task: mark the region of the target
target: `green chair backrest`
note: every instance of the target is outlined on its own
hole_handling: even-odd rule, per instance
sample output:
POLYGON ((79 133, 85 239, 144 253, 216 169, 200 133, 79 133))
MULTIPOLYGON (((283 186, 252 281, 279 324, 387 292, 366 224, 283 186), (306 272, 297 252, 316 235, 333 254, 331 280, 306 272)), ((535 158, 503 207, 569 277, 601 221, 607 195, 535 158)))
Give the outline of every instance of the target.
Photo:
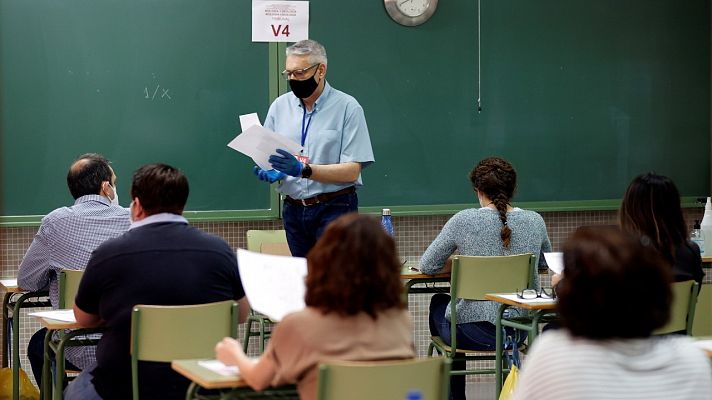
POLYGON ((695 309, 693 328, 692 335, 696 337, 705 336, 712 336, 712 284, 703 284, 699 291, 698 300, 695 309))
POLYGON ((134 306, 131 318, 131 343, 130 348, 132 364, 132 373, 134 400, 138 400, 138 360, 148 361, 169 362, 173 360, 203 358, 213 358, 215 345, 225 337, 237 337, 238 307, 235 301, 229 300, 220 302, 194 305, 169 306, 139 305, 134 306))
POLYGON ((73 308, 74 302, 79 285, 84 272, 83 270, 76 270, 64 269, 60 272, 59 281, 59 309, 69 309, 73 308))
POLYGON ((406 399, 407 393, 412 390, 419 391, 423 400, 434 400, 445 399, 448 395, 450 360, 442 357, 394 361, 346 362, 331 362, 320 365, 319 370, 317 399, 323 400, 406 399))
POLYGON ((528 288, 532 285, 535 271, 535 257, 531 254, 522 254, 509 256, 455 256, 452 263, 451 284, 451 295, 453 299, 461 298, 471 300, 483 300, 485 294, 494 293, 510 293, 528 288))
POLYGON ((675 332, 684 331, 687 335, 691 334, 694 321, 695 310, 699 289, 699 284, 692 280, 687 281, 676 282, 671 285, 673 296, 671 308, 670 319, 666 325, 653 332, 654 335, 660 335, 675 332))
POLYGON ((247 250, 262 253, 280 255, 290 255, 285 230, 248 230, 246 234, 247 238, 247 250))

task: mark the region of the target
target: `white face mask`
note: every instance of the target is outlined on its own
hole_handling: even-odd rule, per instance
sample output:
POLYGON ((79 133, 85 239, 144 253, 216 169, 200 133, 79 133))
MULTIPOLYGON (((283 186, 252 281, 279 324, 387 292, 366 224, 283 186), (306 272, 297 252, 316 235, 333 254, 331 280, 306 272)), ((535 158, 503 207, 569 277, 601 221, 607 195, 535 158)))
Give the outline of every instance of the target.
POLYGON ((129 213, 130 220, 133 224, 134 221, 133 212, 134 201, 131 201, 129 208, 130 215, 129 213))
POLYGON ((112 186, 110 183, 109 186, 113 189, 114 193, 114 195, 113 199, 110 199, 111 204, 114 205, 119 205, 119 198, 118 193, 117 186, 112 186))

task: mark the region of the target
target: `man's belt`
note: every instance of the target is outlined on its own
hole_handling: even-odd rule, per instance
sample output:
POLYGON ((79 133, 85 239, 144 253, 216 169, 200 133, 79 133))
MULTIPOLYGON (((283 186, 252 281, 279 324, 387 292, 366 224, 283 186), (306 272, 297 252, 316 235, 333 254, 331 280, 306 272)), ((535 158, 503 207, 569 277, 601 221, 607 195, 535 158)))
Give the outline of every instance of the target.
POLYGON ((310 206, 328 201, 339 196, 356 192, 355 191, 355 186, 351 186, 334 192, 318 194, 318 195, 309 198, 303 199, 295 199, 288 196, 285 197, 284 201, 295 205, 306 206, 310 206))

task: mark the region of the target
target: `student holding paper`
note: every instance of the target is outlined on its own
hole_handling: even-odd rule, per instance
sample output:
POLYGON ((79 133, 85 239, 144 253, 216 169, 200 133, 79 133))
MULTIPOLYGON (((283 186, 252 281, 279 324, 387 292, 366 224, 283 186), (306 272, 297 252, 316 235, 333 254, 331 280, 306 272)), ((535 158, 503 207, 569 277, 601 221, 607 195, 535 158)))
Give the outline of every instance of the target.
MULTIPOLYGON (((533 253, 539 262, 541 253, 551 251, 551 246, 543 219, 535 212, 513 207, 511 202, 516 186, 516 173, 512 165, 504 159, 492 157, 480 161, 470 174, 470 180, 477 195, 480 207, 461 211, 452 217, 423 255, 420 266, 423 273, 434 274, 450 269, 449 258, 456 250, 462 255, 483 256, 494 256, 533 253)), ((458 300, 457 307, 457 342, 459 347, 477 350, 495 350, 496 331, 495 326, 496 315, 499 305, 495 302, 458 300)), ((434 294, 430 304, 430 329, 432 334, 442 337, 447 344, 451 343, 450 312, 450 296, 446 294, 434 294)), ((451 377, 451 399, 465 399, 465 375, 451 377)), ((453 370, 464 369, 464 361, 456 359, 453 363, 453 370)), ((540 286, 538 274, 534 274, 536 290, 540 286)))
POLYGON ((525 400, 571 399, 584 400, 658 399, 679 400, 709 399, 712 392, 712 371, 706 355, 694 345, 691 338, 677 335, 651 336, 652 332, 666 323, 670 315, 672 270, 656 249, 635 235, 631 235, 614 227, 580 227, 564 245, 564 277, 559 284, 557 309, 563 329, 544 333, 534 344, 524 363, 514 398, 525 400))
POLYGON ((320 362, 331 360, 344 360, 349 361, 399 359, 415 357, 412 339, 412 328, 410 318, 401 296, 403 288, 400 278, 401 264, 397 256, 394 241, 385 232, 378 221, 372 217, 352 213, 339 218, 330 225, 307 257, 308 273, 306 280, 306 309, 288 315, 276 325, 264 354, 257 360, 252 360, 245 355, 239 342, 228 337, 216 345, 216 357, 226 365, 237 365, 243 378, 256 390, 262 390, 271 384, 275 386, 296 382, 301 400, 316 399, 318 368, 320 362))
POLYGON ((264 127, 285 136, 304 147, 302 154, 293 154, 280 148, 269 160, 274 169, 269 171, 255 167, 255 173, 259 179, 270 183, 281 181, 279 190, 284 196, 283 220, 292 256, 304 257, 321 235, 329 222, 344 214, 358 209, 357 187, 362 185, 361 170, 375 161, 363 109, 353 97, 333 88, 326 82, 327 62, 326 51, 322 45, 312 40, 303 40, 287 48, 286 69, 281 73, 288 82, 292 91, 277 98, 269 108, 264 127))

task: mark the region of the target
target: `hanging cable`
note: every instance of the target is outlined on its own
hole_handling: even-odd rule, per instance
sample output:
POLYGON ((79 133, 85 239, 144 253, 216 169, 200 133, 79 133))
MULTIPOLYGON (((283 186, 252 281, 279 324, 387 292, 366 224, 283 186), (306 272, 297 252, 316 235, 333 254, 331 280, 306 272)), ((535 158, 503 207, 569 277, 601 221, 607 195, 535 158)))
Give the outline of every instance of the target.
POLYGON ((477 59, 478 67, 478 87, 477 110, 479 114, 482 110, 481 85, 481 6, 480 4, 481 0, 477 0, 477 34, 478 36, 477 53, 478 61, 477 59))

